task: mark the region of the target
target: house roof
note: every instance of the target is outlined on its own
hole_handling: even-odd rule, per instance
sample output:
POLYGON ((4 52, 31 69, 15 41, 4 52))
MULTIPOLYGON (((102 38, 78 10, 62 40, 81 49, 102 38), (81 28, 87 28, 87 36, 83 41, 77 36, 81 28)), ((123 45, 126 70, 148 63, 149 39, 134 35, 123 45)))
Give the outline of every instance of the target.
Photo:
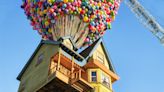
POLYGON ((69 36, 63 36, 65 37, 60 37, 58 41, 62 41, 63 43, 63 40, 68 39, 69 39, 73 46, 73 48, 76 52, 77 48, 77 47, 73 41, 73 39, 69 36))
POLYGON ((101 44, 107 58, 108 63, 111 71, 115 73, 116 73, 114 67, 112 63, 112 61, 109 54, 107 49, 106 48, 102 38, 100 38, 96 41, 90 46, 81 52, 80 51, 80 55, 82 55, 86 60, 90 59, 88 58, 91 57, 93 53, 97 48, 99 45, 100 44, 101 44))
POLYGON ((90 54, 90 53, 98 42, 99 42, 99 39, 97 40, 93 43, 91 43, 93 44, 89 46, 81 52, 78 54, 82 55, 86 60, 90 54))

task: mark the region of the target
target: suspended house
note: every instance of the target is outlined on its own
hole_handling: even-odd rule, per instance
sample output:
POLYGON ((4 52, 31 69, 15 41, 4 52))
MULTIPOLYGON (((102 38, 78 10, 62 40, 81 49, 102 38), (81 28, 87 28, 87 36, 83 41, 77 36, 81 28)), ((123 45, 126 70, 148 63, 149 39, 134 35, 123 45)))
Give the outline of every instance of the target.
POLYGON ((18 92, 113 92, 112 85, 113 83, 119 79, 119 78, 114 69, 109 56, 103 42, 101 38, 96 41, 90 46, 78 53, 76 47, 73 42, 69 37, 63 37, 56 41, 41 41, 37 48, 29 60, 20 73, 17 78, 20 82, 20 86, 19 87, 18 92))

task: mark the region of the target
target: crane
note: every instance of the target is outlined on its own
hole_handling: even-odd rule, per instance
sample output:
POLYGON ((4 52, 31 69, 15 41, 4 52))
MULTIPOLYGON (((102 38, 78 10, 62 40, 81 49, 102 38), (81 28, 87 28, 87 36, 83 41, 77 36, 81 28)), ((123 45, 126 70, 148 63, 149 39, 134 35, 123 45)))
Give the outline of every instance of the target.
POLYGON ((151 32, 152 32, 155 37, 160 41, 163 46, 164 44, 164 30, 161 26, 149 12, 142 6, 138 0, 126 0, 124 1, 125 3, 131 10, 136 16, 143 25, 151 32))

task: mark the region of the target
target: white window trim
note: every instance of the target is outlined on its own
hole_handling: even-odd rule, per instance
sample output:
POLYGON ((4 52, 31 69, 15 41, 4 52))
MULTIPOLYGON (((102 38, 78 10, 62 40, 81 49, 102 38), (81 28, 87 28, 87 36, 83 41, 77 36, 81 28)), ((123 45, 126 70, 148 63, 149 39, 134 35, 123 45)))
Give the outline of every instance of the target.
POLYGON ((111 88, 110 79, 110 77, 103 73, 101 75, 101 83, 109 88, 111 88), (104 79, 106 79, 107 77, 107 80, 105 82, 107 83, 103 83, 104 81, 104 79), (104 77, 104 78, 103 78, 103 77, 104 77))

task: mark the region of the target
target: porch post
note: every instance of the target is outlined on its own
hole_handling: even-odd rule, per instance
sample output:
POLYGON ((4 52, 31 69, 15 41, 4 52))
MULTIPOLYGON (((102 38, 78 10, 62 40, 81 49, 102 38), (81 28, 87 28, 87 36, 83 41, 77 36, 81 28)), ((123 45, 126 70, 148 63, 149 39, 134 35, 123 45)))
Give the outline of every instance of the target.
POLYGON ((71 78, 73 78, 74 66, 74 57, 72 55, 72 59, 71 70, 71 78))
POLYGON ((79 80, 81 77, 81 69, 79 69, 79 80))
POLYGON ((59 53, 58 57, 57 70, 59 70, 60 66, 61 54, 61 48, 59 48, 59 53))

